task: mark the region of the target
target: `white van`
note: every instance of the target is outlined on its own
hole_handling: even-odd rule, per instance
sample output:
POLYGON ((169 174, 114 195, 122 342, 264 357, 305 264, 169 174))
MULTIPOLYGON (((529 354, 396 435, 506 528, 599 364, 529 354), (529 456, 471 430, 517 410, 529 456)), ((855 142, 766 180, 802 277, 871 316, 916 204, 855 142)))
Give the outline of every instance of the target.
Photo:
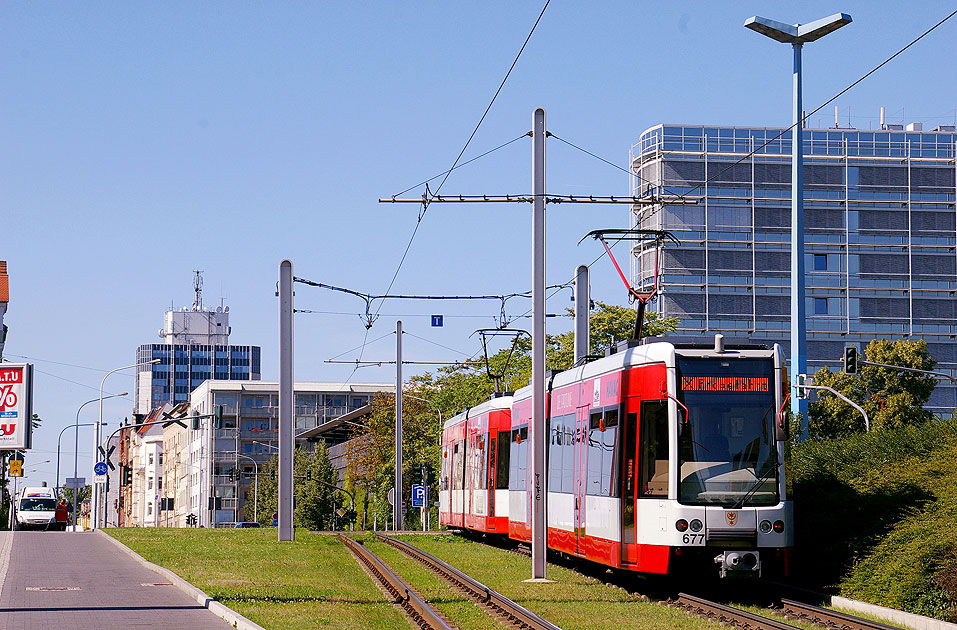
POLYGON ((25 487, 18 493, 15 516, 15 529, 65 529, 65 524, 57 524, 55 520, 55 511, 57 503, 56 496, 52 488, 46 487, 33 488, 25 487))

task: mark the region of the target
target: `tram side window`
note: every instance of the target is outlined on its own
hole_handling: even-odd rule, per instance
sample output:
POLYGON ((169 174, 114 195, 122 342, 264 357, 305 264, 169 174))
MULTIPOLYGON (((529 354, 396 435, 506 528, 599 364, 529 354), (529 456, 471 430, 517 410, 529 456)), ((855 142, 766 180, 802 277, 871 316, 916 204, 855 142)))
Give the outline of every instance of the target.
POLYGON ((481 433, 476 440, 475 463, 475 469, 476 475, 475 484, 471 487, 484 490, 488 488, 488 458, 485 435, 481 433))
POLYGON ((449 474, 450 456, 449 449, 447 446, 443 448, 443 457, 441 465, 441 481, 440 490, 445 491, 449 490, 449 474))
POLYGON ((527 468, 528 440, 528 426, 517 428, 512 431, 512 435, 510 451, 510 466, 509 470, 510 482, 510 489, 515 490, 526 490, 527 486, 526 474, 527 468))
POLYGON ((641 404, 640 431, 640 468, 639 491, 641 497, 667 497, 669 482, 668 414, 666 401, 646 401, 641 404))
POLYGON ((496 489, 506 489, 509 487, 510 455, 510 431, 501 431, 498 434, 497 449, 496 489))
POLYGON ((464 439, 455 443, 453 451, 453 477, 452 481, 454 489, 460 490, 464 488, 464 474, 465 462, 463 457, 465 444, 464 439))
POLYGON ((548 475, 548 487, 550 492, 558 492, 571 493, 573 489, 573 480, 575 449, 575 414, 570 414, 550 419, 549 444, 547 461, 548 475))
POLYGON ((611 409, 604 412, 598 411, 592 412, 589 418, 589 426, 587 436, 587 477, 586 494, 594 496, 617 496, 618 492, 617 483, 617 455, 615 446, 618 422, 618 409, 611 409))

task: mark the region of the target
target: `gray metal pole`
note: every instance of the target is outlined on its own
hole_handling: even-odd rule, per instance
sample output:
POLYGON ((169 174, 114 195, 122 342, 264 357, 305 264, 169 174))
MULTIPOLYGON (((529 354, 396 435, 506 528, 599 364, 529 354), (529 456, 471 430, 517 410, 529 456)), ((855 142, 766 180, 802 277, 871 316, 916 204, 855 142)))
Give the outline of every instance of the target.
POLYGON ((404 530, 404 516, 402 508, 402 433, 403 429, 402 422, 402 386, 403 382, 402 375, 402 321, 396 321, 396 365, 395 426, 395 486, 393 510, 393 526, 396 531, 404 530))
POLYGON ((582 360, 590 352, 590 329, 589 318, 590 302, 589 267, 581 264, 576 270, 574 291, 575 307, 574 354, 574 359, 576 363, 582 360))
POLYGON ((792 409, 801 415, 803 428, 807 426, 808 400, 802 397, 797 386, 799 374, 807 374, 806 339, 806 323, 805 284, 803 188, 803 127, 801 61, 802 43, 793 43, 793 95, 792 140, 791 261, 791 351, 792 409))
POLYGON ((279 274, 279 342, 280 346, 279 367, 279 409, 278 512, 278 541, 292 541, 294 537, 293 516, 293 456, 294 442, 293 407, 294 403, 293 382, 293 266, 290 260, 283 260, 280 265, 279 274))
POLYGON ((532 425, 530 429, 531 465, 532 474, 531 490, 532 579, 546 579, 546 523, 545 426, 545 238, 545 133, 546 129, 544 108, 537 108, 533 114, 533 158, 532 275, 532 425))

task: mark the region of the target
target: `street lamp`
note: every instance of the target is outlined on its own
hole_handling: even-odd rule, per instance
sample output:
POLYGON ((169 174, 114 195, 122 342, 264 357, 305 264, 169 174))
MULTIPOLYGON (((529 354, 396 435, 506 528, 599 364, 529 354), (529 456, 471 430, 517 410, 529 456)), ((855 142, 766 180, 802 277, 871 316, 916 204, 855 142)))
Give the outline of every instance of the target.
MULTIPOLYGON (((87 405, 101 400, 98 398, 84 402, 77 410, 75 423, 72 427, 75 430, 75 436, 74 479, 78 474, 77 466, 78 448, 78 428, 81 426, 94 426, 95 423, 79 424, 79 419, 80 411, 87 405)), ((60 432, 58 439, 57 464, 56 487, 59 488, 60 443, 63 433, 71 427, 69 425, 60 432)), ((104 400, 109 398, 127 396, 128 392, 110 395, 103 398, 104 400)))
POLYGON ((746 19, 744 26, 780 42, 791 44, 793 49, 793 111, 791 133, 792 161, 791 246, 791 337, 790 341, 791 389, 792 410, 797 404, 797 411, 806 423, 808 403, 797 387, 799 376, 807 374, 804 239, 803 188, 803 131, 801 50, 804 43, 815 41, 853 21, 848 14, 838 13, 804 25, 798 24, 791 25, 756 16, 746 19))
MULTIPOLYGON (((115 372, 145 365, 157 364, 161 362, 159 358, 154 360, 136 363, 111 370, 104 375, 99 388, 99 414, 95 429, 94 456, 94 461, 98 462, 102 461, 99 456, 98 450, 102 436, 103 412, 103 387, 108 376, 115 372)), ((95 529, 100 526, 100 520, 101 504, 105 502, 106 497, 100 498, 100 489, 94 484, 92 495, 91 529, 95 529)))

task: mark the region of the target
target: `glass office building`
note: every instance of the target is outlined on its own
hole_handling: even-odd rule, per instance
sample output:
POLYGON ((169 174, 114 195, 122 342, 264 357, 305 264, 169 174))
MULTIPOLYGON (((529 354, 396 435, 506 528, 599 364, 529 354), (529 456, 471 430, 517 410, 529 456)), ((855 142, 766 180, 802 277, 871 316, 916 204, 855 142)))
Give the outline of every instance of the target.
MULTIPOLYGON (((807 345, 809 373, 827 365, 837 368, 846 345, 864 347, 873 338, 924 338, 940 370, 957 375, 957 228, 955 224, 955 158, 957 135, 952 125, 925 131, 914 124, 877 130, 811 129, 803 130, 807 345)), ((780 343, 789 354, 790 298, 791 132, 778 128, 759 128, 659 125, 644 132, 631 150, 632 194, 682 195, 699 202, 695 205, 635 206, 630 227, 670 230, 682 243, 665 245, 660 253, 660 293, 651 310, 680 319, 679 334, 722 334, 780 343)), ((654 278, 655 248, 640 244, 633 252, 631 272, 636 288, 650 288, 654 278)), ((935 411, 951 413, 957 404, 957 391, 945 381, 930 400, 935 411)))
POLYGON ((139 365, 135 387, 136 403, 136 413, 147 413, 169 401, 175 404, 188 401, 191 392, 207 380, 259 381, 261 377, 261 350, 259 346, 180 344, 146 344, 138 347, 135 360, 139 365), (158 364, 147 364, 154 359, 160 360, 158 364))

